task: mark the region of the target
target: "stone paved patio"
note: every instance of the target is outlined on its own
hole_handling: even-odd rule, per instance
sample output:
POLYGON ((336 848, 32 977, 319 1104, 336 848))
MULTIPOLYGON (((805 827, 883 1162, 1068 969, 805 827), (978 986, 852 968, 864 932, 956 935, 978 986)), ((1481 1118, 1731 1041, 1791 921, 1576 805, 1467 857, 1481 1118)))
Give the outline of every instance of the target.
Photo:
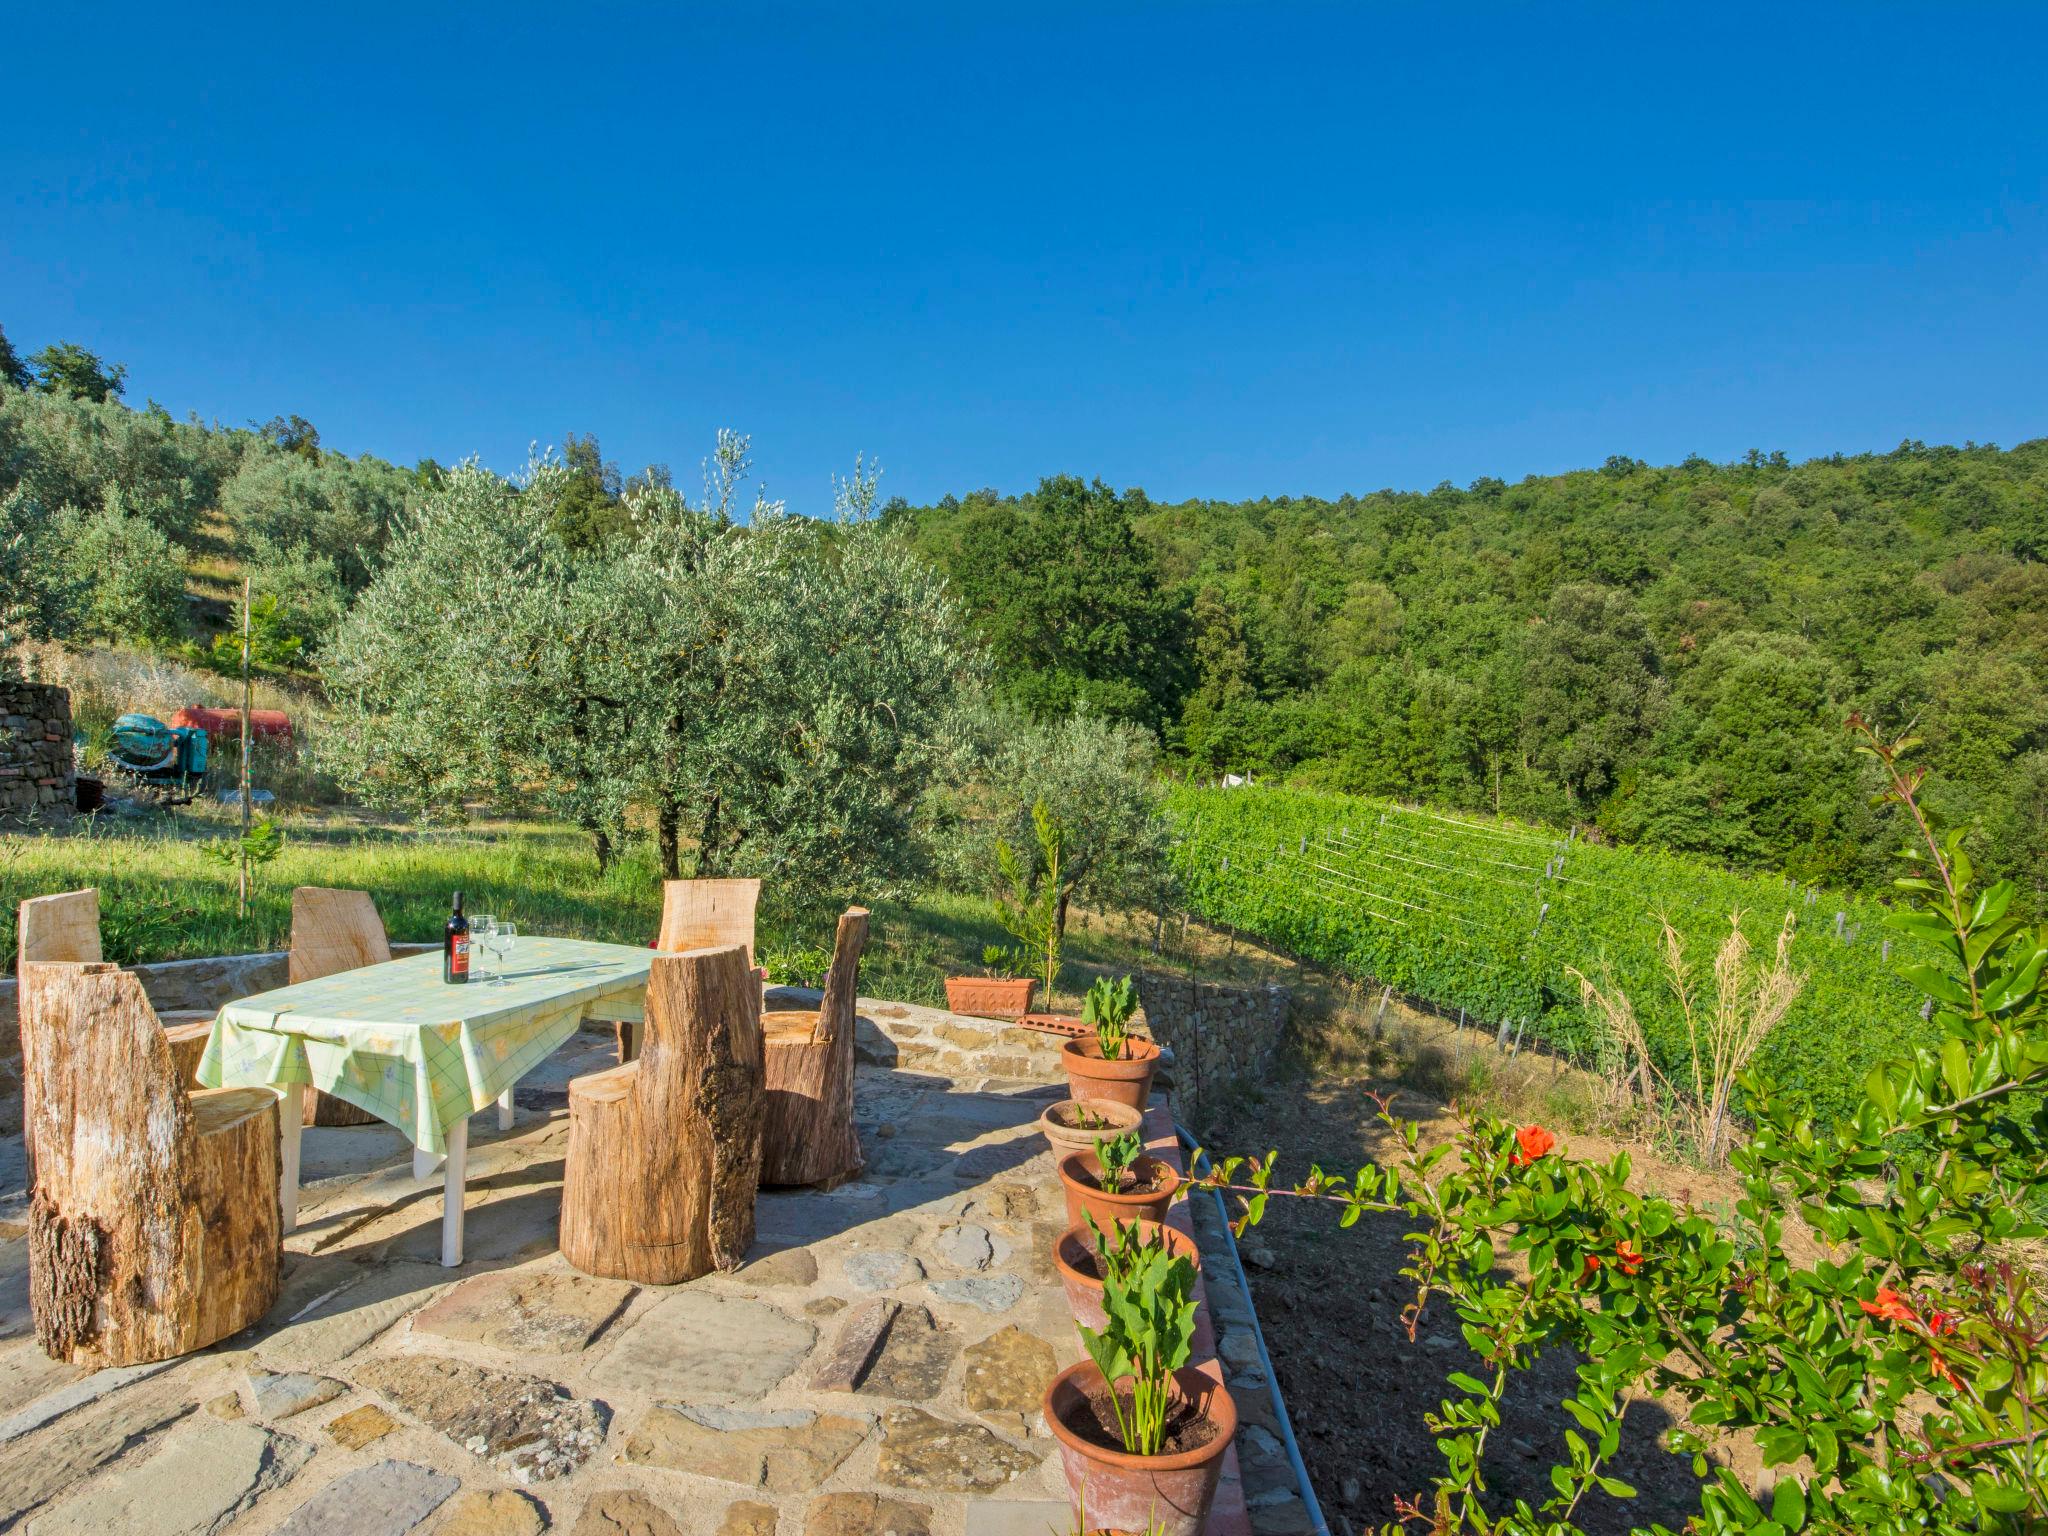
MULTIPOLYGON (((1066 1536, 1065 1489, 1037 1405, 1046 1380, 1080 1353, 1048 1252, 1062 1222, 1050 1162, 1030 1122, 1062 1090, 1055 1043, 1020 1030, 920 1008, 863 1000, 857 1111, 869 1167, 861 1178, 831 1192, 763 1193, 755 1248, 740 1271, 675 1287, 642 1287, 575 1274, 554 1250, 570 1078, 610 1061, 610 1036, 582 1033, 521 1086, 515 1128, 500 1134, 488 1113, 472 1121, 467 1262, 457 1271, 438 1266, 438 1179, 415 1182, 405 1141, 385 1126, 307 1131, 300 1226, 288 1241, 282 1297, 259 1327, 182 1361, 90 1375, 45 1359, 29 1329, 19 1136, 1 1140, 0 1227, 0 1532, 498 1536, 553 1530, 580 1536, 1066 1536)), ((1207 1200, 1188 1206, 1203 1246, 1214 1335, 1244 1423, 1211 1531, 1307 1529, 1275 1428, 1241 1295, 1207 1200)))

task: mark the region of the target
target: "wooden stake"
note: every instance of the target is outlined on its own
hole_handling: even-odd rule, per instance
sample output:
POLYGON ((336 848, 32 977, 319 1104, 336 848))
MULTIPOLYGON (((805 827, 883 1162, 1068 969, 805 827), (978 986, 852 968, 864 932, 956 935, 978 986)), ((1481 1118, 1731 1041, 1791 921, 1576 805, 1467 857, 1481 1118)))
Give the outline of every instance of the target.
POLYGON ((250 867, 247 840, 251 832, 252 814, 250 775, 250 742, 252 723, 251 632, 251 579, 245 575, 244 585, 241 646, 242 696, 240 727, 239 781, 240 785, 242 845, 239 858, 238 919, 247 919, 250 888, 250 867))

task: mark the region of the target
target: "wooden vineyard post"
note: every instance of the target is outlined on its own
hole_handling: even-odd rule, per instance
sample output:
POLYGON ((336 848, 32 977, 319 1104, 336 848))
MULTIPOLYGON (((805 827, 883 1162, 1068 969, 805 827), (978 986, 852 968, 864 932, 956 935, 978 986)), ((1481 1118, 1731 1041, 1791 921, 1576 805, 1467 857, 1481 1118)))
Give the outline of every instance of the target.
POLYGON ((642 1051, 632 1062, 571 1081, 570 1123, 559 1245, 569 1264, 586 1273, 652 1284, 673 1284, 739 1265, 754 1235, 754 1205, 760 1177, 764 1098, 759 989, 741 945, 656 956, 651 963, 642 1051))
POLYGON ((250 741, 252 725, 251 626, 252 581, 245 575, 244 584, 241 645, 242 697, 239 763, 240 822, 242 842, 238 864, 238 918, 247 919, 250 887, 250 870, 248 840, 252 826, 250 767, 250 741))
POLYGON ((50 1357, 94 1368, 166 1360, 205 1347, 256 1322, 274 1303, 280 1283, 279 1140, 276 1093, 262 1087, 187 1093, 174 1072, 170 1045, 134 974, 98 963, 37 963, 24 967, 21 1020, 36 1042, 29 1056, 24 1100, 37 1152, 37 1183, 29 1214, 30 1301, 38 1341, 50 1357))
POLYGON ((762 1183, 773 1185, 832 1185, 860 1172, 863 1162, 853 1118, 855 1007, 859 962, 868 934, 870 913, 854 907, 841 916, 822 1004, 818 1014, 777 1012, 764 1016, 766 1099, 762 1183))

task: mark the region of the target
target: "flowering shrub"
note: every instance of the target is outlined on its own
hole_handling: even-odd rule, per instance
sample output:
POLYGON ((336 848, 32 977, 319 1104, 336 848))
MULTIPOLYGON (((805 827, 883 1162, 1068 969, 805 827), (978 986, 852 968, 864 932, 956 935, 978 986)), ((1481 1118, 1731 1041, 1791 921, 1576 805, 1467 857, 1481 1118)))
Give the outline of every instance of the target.
POLYGON ((1393 1513, 1435 1532, 1566 1533, 1591 1489, 1627 1499, 1634 1491, 1609 1474, 1630 1393, 1670 1395, 1694 1426, 1668 1434, 1702 1480, 1694 1531, 2018 1532, 2048 1530, 2048 1312, 2020 1245, 2041 1235, 2048 1192, 2048 1010, 2042 986, 2048 935, 2012 918, 2009 882, 1978 891, 1959 835, 1936 835, 1916 800, 1921 775, 1900 765, 1900 750, 1852 720, 1924 844, 1893 926, 1939 947, 1944 962, 1905 968, 1932 1001, 1941 1043, 1873 1069, 1854 1115, 1831 1127, 1814 1123, 1753 1072, 1740 1079, 1754 1131, 1730 1156, 1745 1189, 1730 1231, 1692 1208, 1631 1189, 1629 1158, 1575 1162, 1545 1128, 1469 1121, 1453 1141, 1423 1149, 1416 1126, 1380 1112, 1400 1140, 1397 1158, 1346 1180, 1315 1171, 1289 1190, 1273 1185, 1274 1159, 1224 1158, 1206 1180, 1243 1200, 1240 1229, 1261 1219, 1270 1193, 1339 1202, 1345 1227, 1368 1211, 1398 1211, 1415 1222, 1407 1274, 1418 1287, 1404 1317, 1412 1337, 1424 1308, 1441 1295, 1481 1366, 1449 1378, 1455 1392, 1429 1420, 1445 1462, 1432 1487, 1393 1513), (1510 1378, 1557 1345, 1580 1356, 1565 1461, 1551 1469, 1552 1498, 1493 1508, 1480 1466, 1510 1378), (1777 1477, 1767 1505, 1711 1457, 1707 1433, 1748 1435, 1777 1477), (1520 1277, 1496 1261, 1518 1255, 1520 1277))

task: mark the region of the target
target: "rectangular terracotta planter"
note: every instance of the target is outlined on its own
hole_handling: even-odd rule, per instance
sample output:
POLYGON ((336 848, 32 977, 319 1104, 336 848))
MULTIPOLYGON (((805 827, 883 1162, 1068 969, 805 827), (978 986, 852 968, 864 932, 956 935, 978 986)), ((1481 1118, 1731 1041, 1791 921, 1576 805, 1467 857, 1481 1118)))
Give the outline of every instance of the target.
POLYGON ((1030 1010, 1036 983, 1033 978, 994 978, 948 977, 945 982, 949 1012, 970 1016, 1015 1020, 1023 1018, 1030 1010))

